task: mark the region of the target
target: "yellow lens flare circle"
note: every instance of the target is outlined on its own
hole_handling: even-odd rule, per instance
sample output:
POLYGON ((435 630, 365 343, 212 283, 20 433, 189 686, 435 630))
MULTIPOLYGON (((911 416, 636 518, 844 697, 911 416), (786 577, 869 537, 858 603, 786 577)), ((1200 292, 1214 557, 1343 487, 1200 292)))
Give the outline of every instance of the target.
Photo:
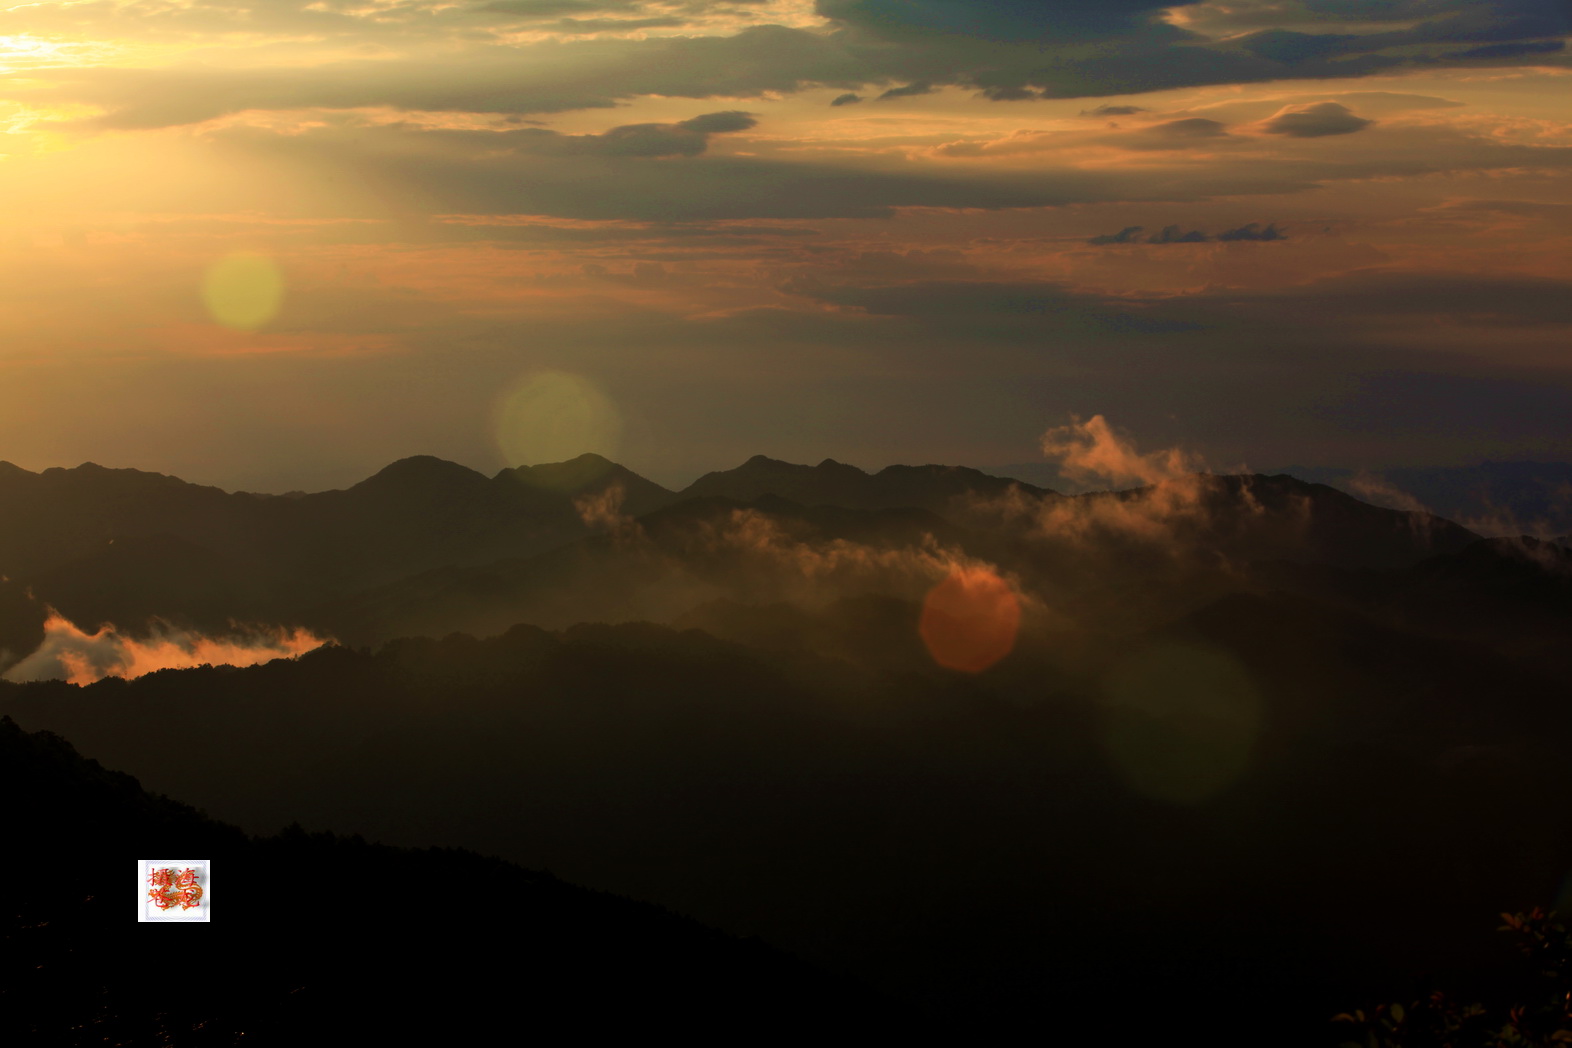
POLYGON ((1132 792, 1157 800, 1185 805, 1202 803, 1222 793, 1248 770, 1261 725, 1261 700, 1249 673, 1231 655, 1214 649, 1161 641, 1125 659, 1102 680, 1102 743, 1113 769, 1132 792))
POLYGON ((248 252, 239 252, 227 256, 212 264, 205 273, 202 288, 202 297, 209 314, 215 322, 231 329, 246 332, 257 331, 277 315, 283 300, 284 282, 280 270, 272 260, 264 255, 248 252))
POLYGON ((513 466, 563 462, 590 452, 612 459, 618 450, 622 429, 622 418, 614 403, 589 378, 561 371, 542 371, 527 376, 497 399, 493 412, 493 437, 505 460, 513 466))

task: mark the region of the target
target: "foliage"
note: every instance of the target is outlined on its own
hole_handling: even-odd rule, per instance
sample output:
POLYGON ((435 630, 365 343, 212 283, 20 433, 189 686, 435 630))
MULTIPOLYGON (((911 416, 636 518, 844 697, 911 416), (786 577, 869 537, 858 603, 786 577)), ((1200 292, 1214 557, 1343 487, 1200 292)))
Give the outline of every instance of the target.
POLYGON ((1548 1048, 1572 1044, 1572 938, 1566 921, 1559 914, 1536 908, 1527 913, 1503 914, 1502 931, 1514 933, 1524 961, 1518 986, 1520 1001, 1502 1004, 1466 1002, 1454 994, 1439 990, 1409 1004, 1393 1003, 1337 1015, 1333 1020, 1353 1026, 1354 1037, 1343 1042, 1343 1048, 1548 1048))

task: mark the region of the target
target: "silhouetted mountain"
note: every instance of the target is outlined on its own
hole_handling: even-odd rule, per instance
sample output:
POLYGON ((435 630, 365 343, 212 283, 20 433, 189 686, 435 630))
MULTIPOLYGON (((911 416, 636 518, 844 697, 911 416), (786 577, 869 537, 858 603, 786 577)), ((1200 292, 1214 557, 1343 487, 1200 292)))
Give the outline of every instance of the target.
MULTIPOLYGON (((373 653, 334 648, 252 669, 173 671, 77 689, 58 683, 0 686, 0 706, 23 723, 63 731, 100 756, 253 831, 293 818, 402 844, 466 845, 620 894, 649 898, 731 932, 760 938, 965 1023, 970 1034, 991 1042, 1046 1014, 1066 1041, 1093 1043, 1112 1013, 1135 1040, 1209 1032, 1213 1043, 1323 1045, 1336 1008, 1441 971, 1491 970, 1494 940, 1478 916, 1552 900, 1572 859, 1566 689, 1483 645, 1432 639, 1301 597, 1237 594, 1123 643, 1083 670, 1063 670, 1031 643, 978 677, 903 663, 899 650, 853 661, 817 650, 824 632, 867 623, 846 649, 897 642, 912 610, 852 603, 815 613, 715 608, 741 632, 795 620, 797 635, 763 650, 650 625, 578 626, 556 635, 524 626, 492 639, 402 640, 373 653), (1224 1000, 1238 1027, 1222 1031, 1196 1000, 1224 1000)), ((399 964, 384 930, 365 934, 399 964)))
POLYGON ((1480 540, 1453 554, 1440 555, 1402 569, 1387 571, 1345 571, 1306 565, 1275 564, 1258 569, 1261 583, 1286 589, 1428 636, 1486 644, 1514 659, 1572 683, 1572 654, 1564 640, 1572 631, 1572 548, 1524 537, 1480 540))
POLYGON ((929 544, 966 545, 969 534, 933 514, 918 509, 850 510, 831 506, 805 507, 770 495, 751 504, 717 497, 689 499, 656 511, 613 533, 594 535, 529 558, 427 572, 314 609, 309 618, 348 644, 374 644, 402 635, 494 634, 519 621, 557 628, 584 621, 666 621, 700 603, 726 595, 751 601, 792 600, 814 605, 842 594, 871 591, 919 598, 932 585, 929 544))
POLYGON ((670 504, 676 499, 674 493, 599 455, 587 453, 567 462, 519 467, 499 473, 497 479, 510 478, 524 487, 559 493, 576 499, 616 490, 619 494, 617 504, 622 513, 637 516, 670 504))
POLYGON ((1412 499, 1441 515, 1493 534, 1530 534, 1544 539, 1572 528, 1572 462, 1485 462, 1473 467, 1400 467, 1369 471, 1329 467, 1289 467, 1283 472, 1346 490, 1369 501, 1395 504, 1412 499))
POLYGON ((891 466, 874 475, 830 460, 812 468, 756 457, 735 470, 710 474, 676 495, 599 456, 503 471, 493 478, 427 455, 404 459, 349 489, 289 497, 231 494, 136 470, 0 470, 0 502, 17 508, 0 519, 0 570, 48 604, 88 626, 108 620, 135 632, 154 616, 213 633, 235 621, 307 626, 373 642, 406 632, 495 631, 519 620, 565 625, 580 618, 668 618, 720 596, 757 603, 790 598, 820 604, 860 591, 906 599, 921 595, 915 565, 926 563, 926 585, 945 558, 971 557, 1019 574, 1026 584, 1043 577, 1088 593, 1089 607, 1131 585, 1142 592, 1135 604, 1184 597, 1185 604, 1142 614, 1179 613, 1234 585, 1226 576, 1257 560, 1297 559, 1353 566, 1396 566, 1463 547, 1474 536, 1444 520, 1373 507, 1328 488, 1283 477, 1191 477, 1130 491, 1070 497, 960 467, 891 466))
MULTIPOLYGON (((1209 477, 1199 488, 1198 499, 1210 532, 1205 539, 1225 554, 1251 561, 1281 557, 1347 566, 1402 566, 1435 554, 1459 551, 1477 540, 1478 536, 1453 522, 1428 513, 1390 509, 1369 504, 1326 485, 1304 483, 1286 474, 1209 477)), ((1093 500, 1101 498, 1140 499, 1147 488, 1108 496, 1093 494, 1079 497, 1093 500)))
MULTIPOLYGON (((733 935, 755 935, 842 976, 865 979, 929 1018, 966 1023, 966 1037, 994 1043, 1031 1022, 1068 1043, 1156 1042, 1219 1034, 1206 1007, 1220 998, 1243 1033, 1234 1043, 1308 1047, 1333 1037, 1324 1020, 1348 1004, 1432 973, 1495 970, 1486 915, 1553 902, 1572 859, 1572 549, 1534 540, 1483 540, 1443 518, 1371 504, 1291 476, 1197 474, 1122 492, 1067 495, 950 467, 891 467, 876 474, 828 461, 812 468, 756 458, 674 495, 595 455, 490 477, 418 456, 348 489, 293 497, 231 495, 152 474, 84 467, 40 474, 0 466, 0 647, 37 638, 42 605, 28 595, 117 619, 153 612, 216 620, 264 613, 328 630, 352 647, 327 646, 291 662, 162 672, 81 687, 0 683, 0 708, 253 833, 293 822, 362 834, 392 845, 468 847, 628 897, 648 898, 733 935), (950 590, 977 586, 1020 615, 1003 655, 975 673, 930 657, 934 634, 993 614, 937 608, 950 590)), ((0 756, 24 831, 18 854, 59 853, 72 871, 55 914, 14 932, 39 944, 44 968, 12 964, 4 988, 37 1001, 13 1041, 50 1009, 88 1016, 81 1042, 139 1043, 206 1021, 216 1042, 237 1031, 229 1016, 263 1016, 273 1029, 322 1030, 323 1042, 390 1041, 407 1029, 428 1037, 489 1042, 505 1014, 559 1016, 576 1007, 677 1025, 696 993, 683 980, 728 1003, 708 1015, 726 1023, 761 1014, 821 1023, 840 991, 776 955, 471 854, 408 853, 294 831, 270 842, 149 797, 133 784, 18 734, 0 756), (222 986, 200 982, 211 1012, 112 983, 108 962, 146 949, 110 930, 106 854, 201 848, 225 864, 222 919, 272 971, 222 986), (428 999, 515 1001, 520 985, 538 988, 512 1012, 472 1012, 446 1026, 420 998, 422 957, 495 953, 496 927, 528 927, 505 966, 437 975, 428 999), (336 921, 296 921, 278 886, 318 877, 373 886, 336 921), (351 1012, 330 1001, 311 949, 343 975, 351 1012), (431 900, 437 921, 388 922, 394 900, 431 900), (584 971, 600 971, 599 997, 586 996, 584 971)))
MULTIPOLYGON (((349 643, 377 643, 402 634, 495 633, 518 621, 558 628, 579 621, 671 620, 704 602, 722 599, 757 605, 789 600, 811 608, 857 594, 919 601, 953 563, 982 562, 1016 575, 1027 594, 1048 585, 1058 602, 1074 601, 1077 617, 1090 627, 1123 629, 1177 615, 1247 584, 1250 564, 1285 559, 1345 566, 1403 566, 1440 552, 1460 550, 1478 537, 1440 518, 1370 506, 1331 488, 1286 477, 1198 475, 1154 487, 1068 497, 1017 488, 996 500, 971 495, 951 500, 948 517, 921 508, 855 509, 825 504, 808 507, 771 492, 748 502, 717 496, 688 498, 597 534, 529 558, 426 572, 314 608, 308 619, 349 643)), ((767 464, 754 475, 797 477, 807 468, 767 464)))
MULTIPOLYGON (((35 593, 47 594, 50 604, 69 611, 74 620, 88 631, 103 623, 136 623, 148 617, 148 608, 164 609, 164 613, 194 623, 225 623, 238 607, 284 611, 287 594, 273 594, 269 575, 254 559, 225 556, 196 542, 165 533, 104 540, 96 550, 73 560, 32 574, 28 581, 35 593)), ((35 603, 35 615, 42 607, 35 603)))
POLYGON ((923 508, 942 515, 954 509, 956 500, 974 497, 995 498, 1004 496, 1013 485, 1032 495, 1046 495, 1046 491, 965 467, 931 465, 921 466, 891 466, 871 475, 853 466, 827 459, 816 466, 798 465, 757 455, 735 469, 705 474, 680 493, 681 498, 722 497, 749 503, 766 495, 774 495, 806 506, 829 505, 858 509, 923 508))
POLYGON ((631 506, 652 507, 665 497, 665 490, 610 462, 597 478, 586 457, 556 466, 532 467, 543 476, 575 479, 567 485, 522 483, 517 470, 492 478, 427 455, 401 460, 349 489, 283 497, 223 491, 140 470, 107 470, 92 464, 34 474, 5 463, 0 476, 0 570, 73 619, 89 622, 110 618, 134 630, 152 614, 217 630, 231 619, 294 622, 314 602, 448 564, 470 564, 541 552, 587 533, 574 499, 618 484, 631 506))
POLYGON ((8 898, 0 970, 0 1038, 17 1045, 332 1045, 415 1041, 493 1043, 532 1029, 546 1034, 571 1025, 577 1036, 643 1034, 653 1027, 681 1028, 705 1039, 750 1030, 765 1040, 814 1033, 829 1024, 900 1026, 900 1018, 872 998, 758 942, 737 940, 650 905, 571 887, 551 877, 461 850, 398 850, 292 826, 276 837, 255 840, 184 805, 143 792, 135 779, 83 759, 57 735, 22 732, 10 718, 0 718, 0 788, 11 798, 28 798, 6 813, 7 861, 0 880, 8 898), (205 857, 214 873, 213 927, 187 955, 175 947, 152 948, 131 913, 131 858, 174 855, 205 857))

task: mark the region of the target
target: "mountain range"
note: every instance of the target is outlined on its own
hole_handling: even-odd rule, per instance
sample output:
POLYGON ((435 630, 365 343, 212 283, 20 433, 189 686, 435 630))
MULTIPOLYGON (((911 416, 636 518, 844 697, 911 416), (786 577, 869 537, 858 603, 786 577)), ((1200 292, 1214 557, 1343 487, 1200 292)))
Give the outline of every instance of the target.
POLYGON ((733 1033, 756 1017, 820 1027, 845 1008, 862 1021, 999 1040, 1023 1028, 1076 1043, 1120 1035, 1255 1046, 1268 1028, 1273 1044, 1329 1043, 1328 1018, 1440 972, 1504 972, 1489 949, 1493 914, 1554 903, 1572 865, 1572 548, 1523 536, 1486 538, 1434 514, 1379 506, 1288 475, 1188 475, 1125 491, 1064 494, 959 467, 892 467, 877 473, 756 458, 674 493, 594 455, 486 476, 434 457, 403 460, 342 492, 227 494, 164 476, 87 466, 39 473, 0 468, 0 642, 13 660, 63 642, 46 604, 88 628, 113 620, 117 635, 72 644, 136 644, 234 630, 235 622, 305 627, 341 642, 247 668, 156 661, 81 687, 44 673, 0 682, 0 714, 58 734, 140 782, 84 761, 59 738, 0 723, 17 854, 49 855, 65 865, 58 892, 34 891, 35 867, 15 863, 7 889, 26 901, 0 991, 23 1003, 0 1033, 40 1044, 47 1012, 94 1034, 61 1043, 234 1043, 240 1032, 325 1030, 324 1041, 448 1035, 438 1005, 480 994, 460 1034, 487 1040, 516 1018, 704 1013, 733 1033), (196 1005, 150 981, 115 982, 112 961, 138 952, 102 900, 115 882, 108 856, 152 848, 213 856, 226 870, 230 918, 244 933, 196 980, 196 1005), (304 878, 367 886, 340 923, 280 901, 304 878), (1009 633, 985 663, 944 661, 934 643, 945 631, 1006 623, 1009 633), (427 974, 416 958, 495 954, 499 928, 516 938, 504 965, 427 974), (458 884, 486 885, 482 920, 458 884), (437 922, 397 924, 411 899, 437 922), (984 605, 943 605, 943 593, 984 594, 984 605), (224 824, 141 789, 199 804, 224 824))
POLYGON ((154 473, 85 466, 32 473, 0 463, 0 504, 23 508, 0 518, 0 646, 17 657, 38 646, 44 603, 88 629, 104 621, 138 633, 156 619, 215 633, 248 623, 306 626, 352 642, 375 643, 404 633, 495 632, 521 620, 562 626, 582 619, 671 618, 708 599, 762 599, 804 589, 789 556, 835 548, 847 564, 852 550, 879 551, 889 574, 898 549, 921 551, 925 541, 1023 573, 1042 570, 1077 579, 1112 562, 1173 559, 1150 542, 1153 527, 1218 566, 1293 556, 1348 566, 1391 567, 1462 549, 1477 536, 1440 518, 1370 506, 1333 489, 1288 478, 1194 476, 1138 490, 1070 496, 962 467, 894 465, 872 475, 832 460, 806 467, 757 456, 735 469, 707 474, 680 492, 669 491, 604 458, 588 454, 568 462, 505 470, 492 477, 431 457, 405 458, 346 490, 277 496, 225 492, 154 473))

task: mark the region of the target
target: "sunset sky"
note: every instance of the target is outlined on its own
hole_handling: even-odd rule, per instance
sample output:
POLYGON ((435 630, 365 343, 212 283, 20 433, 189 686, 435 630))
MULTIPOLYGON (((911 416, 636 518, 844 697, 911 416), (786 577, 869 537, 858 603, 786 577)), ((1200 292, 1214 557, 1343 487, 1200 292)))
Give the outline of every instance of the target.
POLYGON ((474 2, 84 0, 16 4, 0 12, 0 267, 0 457, 32 470, 93 460, 253 491, 346 486, 400 456, 433 453, 486 471, 595 450, 674 487, 759 452, 796 462, 1012 464, 1040 458, 1044 432, 1098 413, 1146 447, 1183 446, 1213 468, 1469 464, 1487 458, 1572 459, 1572 5, 1565 0, 1234 0, 1162 6, 1139 0, 497 0, 474 2))

